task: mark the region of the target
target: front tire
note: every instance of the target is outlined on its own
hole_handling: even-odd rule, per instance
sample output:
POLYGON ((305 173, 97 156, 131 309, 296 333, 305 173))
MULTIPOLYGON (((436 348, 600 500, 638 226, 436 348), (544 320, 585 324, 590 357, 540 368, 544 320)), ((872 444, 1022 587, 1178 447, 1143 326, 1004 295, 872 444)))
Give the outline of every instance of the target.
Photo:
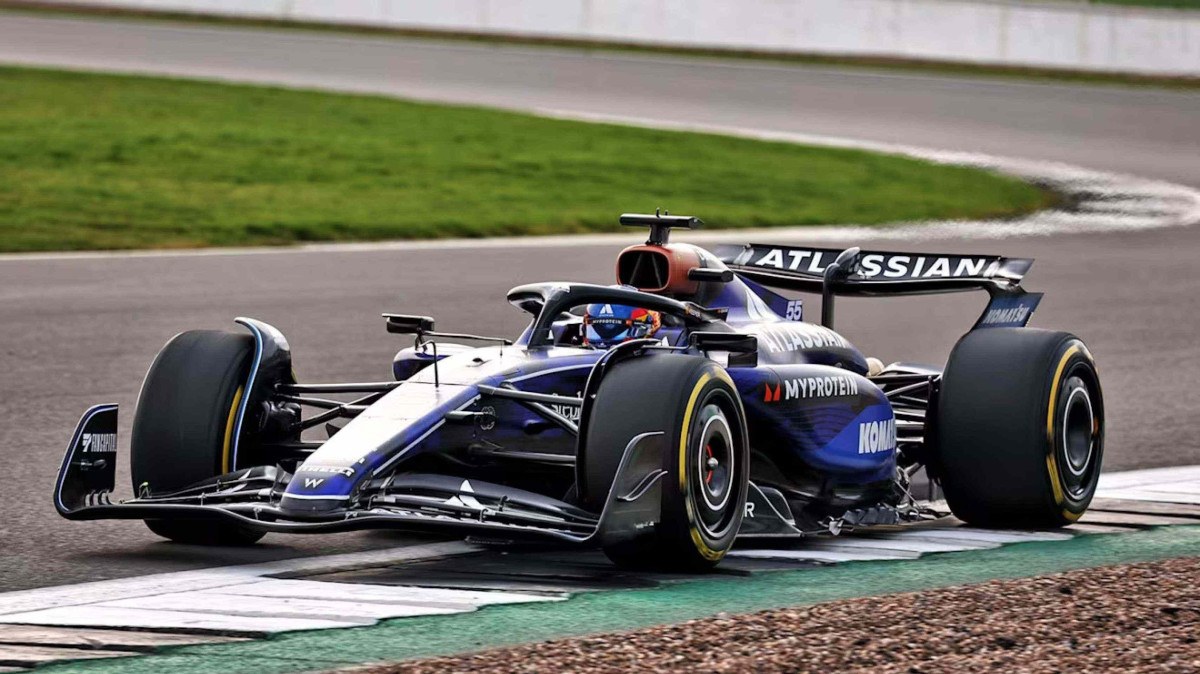
POLYGON ((990 527, 1060 527, 1074 522, 1085 512, 1095 492, 1103 456, 1104 410, 1099 380, 1091 354, 1082 341, 1070 333, 1023 328, 996 328, 973 331, 962 338, 949 357, 939 398, 934 461, 951 511, 968 524, 990 527))
POLYGON ((661 504, 661 520, 652 534, 604 546, 604 552, 618 567, 671 572, 703 572, 716 566, 732 546, 743 517, 748 487, 749 450, 745 418, 736 388, 724 369, 702 357, 669 354, 646 356, 619 363, 601 382, 589 415, 584 442, 581 494, 584 506, 595 512, 602 511, 624 450, 633 438, 645 433, 661 431, 666 434, 668 450, 664 453, 661 504))
MULTIPOLYGON (((131 462, 133 485, 136 494, 158 495, 175 491, 234 469, 230 452, 238 406, 241 401, 254 349, 254 339, 248 335, 219 331, 190 331, 179 334, 163 347, 148 371, 139 398, 132 431, 131 462)), ((174 542, 213 545, 248 545, 265 535, 231 522, 203 520, 145 520, 151 531, 174 542)))

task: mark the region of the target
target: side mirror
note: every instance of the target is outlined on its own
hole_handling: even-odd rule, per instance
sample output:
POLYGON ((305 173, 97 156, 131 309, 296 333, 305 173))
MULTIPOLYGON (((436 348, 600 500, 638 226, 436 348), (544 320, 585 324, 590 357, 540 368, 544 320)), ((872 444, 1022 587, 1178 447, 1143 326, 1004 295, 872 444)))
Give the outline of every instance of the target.
POLYGON ((435 323, 432 317, 425 316, 390 314, 386 313, 381 315, 387 320, 387 332, 395 334, 414 334, 419 335, 433 331, 435 323))

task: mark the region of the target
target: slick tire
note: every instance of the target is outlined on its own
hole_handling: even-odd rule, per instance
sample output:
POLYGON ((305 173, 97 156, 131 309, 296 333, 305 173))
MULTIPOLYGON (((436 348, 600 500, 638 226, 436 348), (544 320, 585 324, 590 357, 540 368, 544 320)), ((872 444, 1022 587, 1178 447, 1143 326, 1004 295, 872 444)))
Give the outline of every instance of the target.
POLYGON ((661 521, 650 535, 604 546, 604 553, 621 568, 674 572, 705 572, 715 567, 732 546, 743 519, 748 487, 749 450, 745 417, 736 387, 725 371, 710 360, 701 357, 667 354, 638 357, 618 364, 600 381, 585 430, 581 494, 584 507, 594 512, 602 512, 624 451, 634 438, 645 433, 664 432, 667 440, 661 482, 661 521))
MULTIPOLYGON (((135 493, 157 495, 179 490, 197 482, 232 471, 230 452, 237 409, 242 397, 254 348, 252 336, 221 331, 190 331, 179 334, 164 346, 149 369, 140 394, 132 430, 131 467, 135 493)), ((247 529, 235 523, 205 520, 146 520, 147 527, 158 535, 179 543, 214 545, 249 545, 265 534, 247 529)))
POLYGON ((998 328, 973 331, 964 336, 952 351, 943 378, 936 417, 935 461, 947 502, 954 515, 971 525, 987 527, 1060 527, 1078 520, 1091 502, 1101 469, 1105 421, 1102 393, 1093 358, 1083 342, 1069 333, 1023 328, 998 328))

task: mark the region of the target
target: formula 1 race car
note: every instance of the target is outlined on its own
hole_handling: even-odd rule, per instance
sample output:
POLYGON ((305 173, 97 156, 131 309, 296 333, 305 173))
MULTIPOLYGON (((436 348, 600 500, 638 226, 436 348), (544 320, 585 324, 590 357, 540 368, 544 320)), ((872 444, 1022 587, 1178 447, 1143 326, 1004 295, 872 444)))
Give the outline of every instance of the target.
POLYGON ((1088 507, 1100 474, 1104 429, 1103 398, 1092 355, 1072 334, 1024 327, 1041 298, 1018 285, 1033 261, 991 256, 912 254, 767 245, 721 246, 712 251, 667 240, 672 228, 695 228, 695 217, 624 214, 622 224, 650 228, 648 242, 627 248, 617 257, 617 286, 554 282, 523 285, 510 290, 506 299, 532 316, 528 327, 514 340, 439 332, 430 317, 385 314, 387 330, 415 340, 394 357, 392 382, 299 384, 293 377, 289 344, 278 330, 257 320, 237 318, 245 332, 191 331, 177 335, 160 351, 144 380, 133 424, 131 454, 134 498, 113 504, 118 407, 104 404, 86 411, 68 448, 55 489, 55 507, 67 519, 143 519, 153 532, 180 543, 250 544, 269 532, 327 532, 372 528, 454 533, 490 542, 550 540, 599 546, 617 565, 688 572, 712 568, 733 546, 927 518, 932 515, 910 494, 910 480, 921 467, 943 490, 951 512, 972 525, 986 527, 1055 527, 1074 522, 1088 507), (908 295, 986 289, 991 301, 972 329, 957 342, 944 369, 870 360, 833 329, 835 297, 908 295), (804 322, 804 304, 768 288, 821 294, 821 324, 804 322))

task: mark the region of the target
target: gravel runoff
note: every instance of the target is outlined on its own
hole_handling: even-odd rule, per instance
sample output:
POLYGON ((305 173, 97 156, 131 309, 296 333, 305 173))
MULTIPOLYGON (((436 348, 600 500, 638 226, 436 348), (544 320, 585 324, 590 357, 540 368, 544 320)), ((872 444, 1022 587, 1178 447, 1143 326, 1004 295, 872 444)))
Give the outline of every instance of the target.
POLYGON ((448 672, 590 673, 661 672, 858 672, 905 673, 979 671, 1036 672, 1200 672, 1200 557, 1088 569, 1018 580, 993 581, 977 585, 864 598, 734 616, 727 615, 634 631, 564 639, 463 655, 357 668, 370 674, 440 674, 448 672))

